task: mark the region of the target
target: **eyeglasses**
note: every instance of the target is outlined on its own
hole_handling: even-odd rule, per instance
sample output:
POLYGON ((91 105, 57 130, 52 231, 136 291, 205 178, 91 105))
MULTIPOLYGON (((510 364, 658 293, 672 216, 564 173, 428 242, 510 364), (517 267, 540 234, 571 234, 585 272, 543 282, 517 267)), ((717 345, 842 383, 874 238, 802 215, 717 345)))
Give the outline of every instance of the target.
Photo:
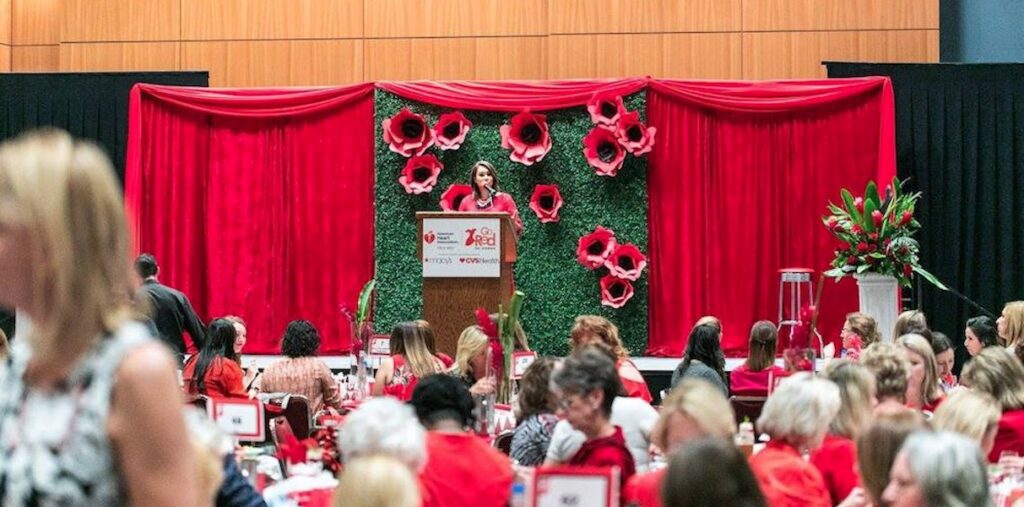
POLYGON ((559 398, 557 402, 557 407, 562 410, 565 411, 569 410, 573 403, 579 396, 575 394, 566 394, 559 398))

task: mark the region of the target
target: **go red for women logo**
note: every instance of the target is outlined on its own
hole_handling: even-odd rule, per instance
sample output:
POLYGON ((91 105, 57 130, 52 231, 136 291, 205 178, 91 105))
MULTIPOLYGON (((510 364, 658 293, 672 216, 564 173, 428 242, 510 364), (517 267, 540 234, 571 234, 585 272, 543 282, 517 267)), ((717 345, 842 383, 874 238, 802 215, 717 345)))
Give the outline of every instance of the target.
POLYGON ((495 231, 486 227, 478 229, 474 228, 466 229, 465 231, 466 235, 465 246, 488 247, 493 247, 497 246, 497 235, 495 231))

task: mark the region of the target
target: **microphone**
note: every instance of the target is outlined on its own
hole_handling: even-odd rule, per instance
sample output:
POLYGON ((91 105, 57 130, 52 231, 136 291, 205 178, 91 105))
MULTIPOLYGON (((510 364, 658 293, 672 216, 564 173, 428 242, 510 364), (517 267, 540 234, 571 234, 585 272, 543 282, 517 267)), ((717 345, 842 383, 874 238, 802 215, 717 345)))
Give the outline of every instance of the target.
POLYGON ((491 196, 495 195, 497 192, 494 188, 489 185, 488 185, 486 186, 485 187, 491 196))

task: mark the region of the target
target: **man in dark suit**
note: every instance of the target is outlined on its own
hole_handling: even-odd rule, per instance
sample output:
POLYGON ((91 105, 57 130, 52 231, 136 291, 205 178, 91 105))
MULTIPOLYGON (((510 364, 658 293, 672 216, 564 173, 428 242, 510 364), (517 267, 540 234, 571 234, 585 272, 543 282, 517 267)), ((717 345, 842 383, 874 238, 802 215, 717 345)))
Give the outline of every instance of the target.
POLYGON ((145 252, 135 260, 135 269, 142 282, 137 296, 144 304, 148 304, 152 320, 161 340, 169 346, 178 356, 180 362, 186 352, 186 346, 182 333, 187 331, 198 350, 202 348, 205 341, 204 325, 198 317, 186 296, 179 291, 160 283, 157 278, 159 270, 155 257, 145 252))

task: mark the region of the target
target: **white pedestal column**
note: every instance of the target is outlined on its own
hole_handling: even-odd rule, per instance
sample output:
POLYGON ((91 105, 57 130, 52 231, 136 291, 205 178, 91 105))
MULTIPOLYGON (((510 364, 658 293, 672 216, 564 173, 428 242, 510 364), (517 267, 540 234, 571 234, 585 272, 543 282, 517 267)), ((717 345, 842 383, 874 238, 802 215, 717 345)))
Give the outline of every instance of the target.
POLYGON ((892 335, 895 323, 898 317, 899 303, 899 287, 896 277, 871 273, 855 275, 858 283, 859 295, 859 311, 875 319, 883 342, 891 342, 895 339, 892 335))

